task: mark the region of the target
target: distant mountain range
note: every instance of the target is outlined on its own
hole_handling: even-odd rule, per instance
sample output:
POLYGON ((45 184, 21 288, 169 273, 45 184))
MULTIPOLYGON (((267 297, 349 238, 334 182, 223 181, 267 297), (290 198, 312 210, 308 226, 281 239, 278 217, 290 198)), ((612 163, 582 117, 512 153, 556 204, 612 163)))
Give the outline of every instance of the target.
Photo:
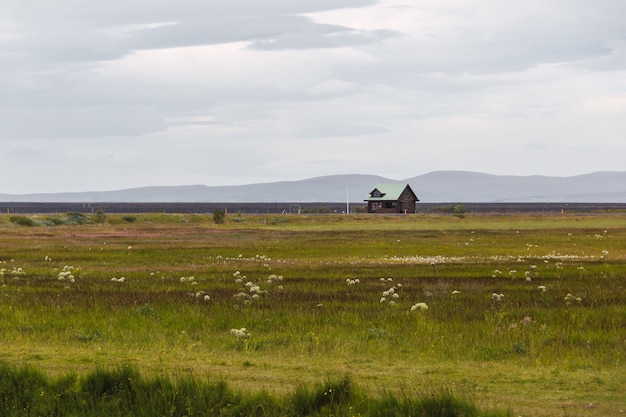
POLYGON ((233 186, 209 186, 201 185, 144 187, 111 191, 101 191, 62 193, 22 194, 0 194, 0 202, 164 202, 301 202, 362 202, 376 184, 397 182, 409 184, 423 203, 457 202, 583 202, 626 203, 626 172, 596 172, 588 174, 566 177, 536 176, 505 176, 463 171, 437 171, 406 179, 398 180, 372 175, 339 175, 325 176, 296 181, 286 181, 233 186))

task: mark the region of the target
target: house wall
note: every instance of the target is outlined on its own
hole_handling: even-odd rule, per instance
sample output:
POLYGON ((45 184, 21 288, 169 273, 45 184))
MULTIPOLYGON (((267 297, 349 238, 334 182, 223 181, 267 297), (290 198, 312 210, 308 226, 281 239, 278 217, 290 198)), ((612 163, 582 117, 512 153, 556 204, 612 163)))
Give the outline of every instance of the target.
POLYGON ((368 202, 368 207, 367 209, 368 213, 416 213, 416 202, 410 192, 404 192, 397 201, 390 201, 368 202))
POLYGON ((397 206, 397 201, 380 201, 378 202, 368 202, 368 213, 399 213, 397 206))
POLYGON ((406 212, 407 213, 415 213, 416 209, 416 202, 411 192, 406 188, 400 196, 398 203, 398 212, 402 213, 406 212))

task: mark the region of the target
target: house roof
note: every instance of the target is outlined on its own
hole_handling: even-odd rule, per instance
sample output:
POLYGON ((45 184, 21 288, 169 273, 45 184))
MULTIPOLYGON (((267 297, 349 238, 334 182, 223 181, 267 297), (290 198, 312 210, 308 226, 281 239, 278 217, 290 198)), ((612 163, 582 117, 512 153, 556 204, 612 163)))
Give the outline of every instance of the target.
POLYGON ((390 183, 386 184, 378 184, 370 191, 369 196, 365 201, 381 201, 398 200, 404 190, 408 187, 413 192, 409 185, 405 183, 390 183), (376 191, 378 191, 380 195, 379 197, 375 197, 376 191))

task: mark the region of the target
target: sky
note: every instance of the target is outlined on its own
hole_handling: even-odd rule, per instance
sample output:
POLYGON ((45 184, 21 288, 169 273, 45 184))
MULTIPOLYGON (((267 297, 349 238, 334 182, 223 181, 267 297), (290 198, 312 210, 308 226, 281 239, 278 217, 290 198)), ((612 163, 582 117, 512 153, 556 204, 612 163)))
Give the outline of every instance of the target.
POLYGON ((573 176, 595 171, 626 171, 626 0, 381 0, 106 0, 1 0, 0 11, 0 193, 14 194, 112 190, 149 186, 204 184, 214 186, 297 180, 336 174, 370 174, 400 180, 440 170, 465 170, 501 175, 573 176))

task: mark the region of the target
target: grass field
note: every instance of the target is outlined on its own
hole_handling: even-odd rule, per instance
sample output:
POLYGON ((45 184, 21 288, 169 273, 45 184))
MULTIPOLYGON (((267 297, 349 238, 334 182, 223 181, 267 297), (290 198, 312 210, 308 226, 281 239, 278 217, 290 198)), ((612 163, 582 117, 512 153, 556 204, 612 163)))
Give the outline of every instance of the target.
POLYGON ((215 224, 211 215, 107 215, 97 223, 67 224, 66 215, 29 217, 32 222, 0 215, 0 362, 33 367, 52 377, 134 365, 143 375, 175 379, 210 376, 224 380, 235 390, 254 393, 264 391, 279 396, 329 380, 347 377, 368 395, 383 397, 389 393, 416 395, 439 389, 470 399, 486 410, 511 410, 514 416, 614 416, 626 414, 626 214, 591 214, 470 215, 464 218, 442 215, 379 216, 369 215, 227 215, 225 224, 215 224))

